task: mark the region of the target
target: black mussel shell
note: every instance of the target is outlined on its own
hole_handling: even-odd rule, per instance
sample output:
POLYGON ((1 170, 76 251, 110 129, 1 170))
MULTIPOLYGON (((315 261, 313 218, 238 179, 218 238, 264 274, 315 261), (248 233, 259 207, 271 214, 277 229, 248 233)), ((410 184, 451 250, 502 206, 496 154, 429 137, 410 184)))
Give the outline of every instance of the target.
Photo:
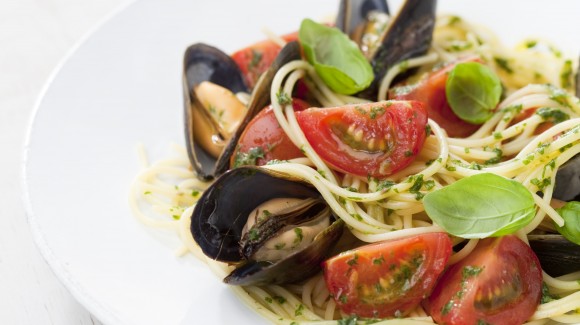
POLYGON ((538 257, 543 270, 551 276, 555 277, 574 272, 580 271, 580 246, 567 240, 562 235, 529 235, 528 238, 531 247, 538 257))
POLYGON ((556 175, 553 197, 554 198, 564 201, 580 201, 580 154, 577 154, 560 167, 556 175))
POLYGON ((229 163, 240 136, 248 123, 270 102, 270 88, 276 71, 286 63, 300 58, 300 49, 297 42, 289 42, 280 52, 270 68, 260 77, 252 93, 247 112, 238 128, 229 140, 220 139, 225 142, 221 155, 216 159, 198 145, 194 138, 193 129, 198 121, 194 121, 192 109, 196 109, 205 117, 203 123, 208 123, 213 130, 213 136, 220 138, 218 129, 205 109, 200 109, 201 105, 193 90, 195 86, 204 81, 209 81, 222 86, 234 92, 248 91, 240 71, 235 62, 226 54, 214 47, 201 43, 192 45, 186 50, 184 59, 185 132, 189 159, 199 179, 210 180, 222 174, 229 169, 229 163))
POLYGON ((371 63, 375 77, 369 88, 360 93, 360 96, 371 99, 375 99, 377 94, 379 85, 387 71, 397 63, 408 59, 426 54, 431 44, 435 24, 437 0, 407 0, 387 28, 382 37, 382 43, 377 49, 372 58, 371 63))
POLYGON ((386 0, 341 0, 336 21, 336 27, 349 36, 360 25, 365 23, 369 12, 374 11, 389 13, 389 8, 386 0))
POLYGON ((196 127, 196 123, 206 123, 212 128, 212 136, 219 137, 219 131, 212 119, 204 108, 195 93, 194 88, 202 82, 207 81, 217 84, 228 89, 234 93, 241 92, 249 92, 248 88, 245 84, 241 73, 236 63, 226 54, 220 50, 212 46, 201 43, 197 43, 187 48, 184 55, 183 68, 184 108, 185 133, 188 155, 191 163, 199 178, 203 180, 208 180, 213 178, 213 171, 215 163, 215 159, 195 141, 193 129, 196 127), (196 110, 203 116, 203 121, 195 121, 193 111, 196 110))
POLYGON ((259 78, 253 91, 248 106, 248 111, 245 116, 239 127, 226 145, 221 156, 216 163, 214 175, 218 176, 222 174, 230 168, 230 160, 235 151, 238 142, 245 128, 252 119, 263 109, 270 103, 270 89, 276 73, 285 64, 294 60, 299 60, 301 56, 299 43, 295 41, 287 43, 281 50, 272 64, 259 78))
POLYGON ((252 210, 261 204, 275 198, 319 198, 320 196, 316 189, 307 184, 291 178, 286 175, 258 167, 247 166, 234 169, 225 173, 214 182, 203 194, 196 205, 191 218, 191 232, 194 239, 203 251, 205 255, 213 259, 225 262, 240 262, 243 258, 240 251, 240 241, 242 237, 242 231, 252 210))
POLYGON ((321 270, 320 264, 328 257, 329 253, 334 245, 342 236, 344 223, 341 219, 332 223, 330 227, 326 228, 323 232, 316 236, 312 244, 300 251, 299 251, 276 263, 249 261, 239 266, 223 280, 224 282, 233 285, 257 285, 293 283, 298 282, 314 275, 321 270))

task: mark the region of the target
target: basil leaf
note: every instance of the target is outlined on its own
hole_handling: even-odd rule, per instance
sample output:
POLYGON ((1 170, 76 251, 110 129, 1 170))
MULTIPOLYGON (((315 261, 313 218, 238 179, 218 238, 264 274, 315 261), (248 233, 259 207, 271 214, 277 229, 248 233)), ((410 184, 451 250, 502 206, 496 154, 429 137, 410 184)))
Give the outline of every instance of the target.
POLYGON ((556 210, 562 217, 565 222, 563 227, 556 226, 558 232, 570 241, 576 244, 580 245, 580 202, 573 201, 567 203, 562 207, 556 210))
POLYGON ((456 115, 463 120, 475 124, 481 124, 488 120, 493 114, 493 111, 499 102, 502 91, 501 83, 498 77, 486 66, 477 62, 464 62, 456 65, 450 73, 446 82, 446 94, 447 100, 451 108, 456 115))
POLYGON ((313 65, 317 73, 326 84, 334 91, 343 94, 353 94, 365 89, 369 86, 374 77, 371 65, 363 55, 357 45, 338 29, 319 24, 309 19, 304 19, 301 24, 299 32, 299 39, 308 62, 313 65))
POLYGON ((482 173, 458 181, 446 187, 428 194, 423 199, 425 209, 430 218, 449 233, 462 238, 478 238, 495 237, 513 233, 527 224, 532 220, 535 214, 535 205, 532 195, 521 183, 490 173, 482 173))

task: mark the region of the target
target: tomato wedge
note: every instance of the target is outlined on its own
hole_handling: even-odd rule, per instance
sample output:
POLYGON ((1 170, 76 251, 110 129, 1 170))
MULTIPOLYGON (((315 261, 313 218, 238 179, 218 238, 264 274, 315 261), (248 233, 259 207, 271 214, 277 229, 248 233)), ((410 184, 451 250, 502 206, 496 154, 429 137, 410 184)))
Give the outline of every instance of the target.
MULTIPOLYGON (((261 111, 249 122, 241 136, 230 162, 231 168, 243 165, 263 165, 272 160, 287 160, 304 156, 300 149, 296 147, 288 137, 280 126, 275 116, 272 106, 268 106, 261 111)), ((299 99, 293 98, 293 107, 295 111, 305 110, 310 105, 299 99)))
POLYGON ((328 260, 323 265, 324 276, 329 291, 342 311, 350 315, 356 314, 360 317, 373 318, 400 317, 405 316, 415 308, 423 299, 429 295, 437 279, 442 272, 452 251, 451 241, 446 233, 429 233, 402 239, 371 244, 343 253, 328 260))
MULTIPOLYGON (((232 59, 236 62, 240 69, 248 86, 252 89, 263 72, 268 69, 282 48, 276 43, 271 40, 264 40, 237 51, 231 55, 232 59)), ((287 43, 298 39, 298 32, 294 32, 281 36, 287 43)))
POLYGON ((310 108, 296 114, 297 120, 309 143, 321 158, 338 170, 362 176, 368 176, 383 178, 402 169, 411 163, 422 148, 426 135, 427 114, 423 103, 415 101, 387 101, 375 103, 348 105, 340 107, 326 108, 310 108))
POLYGON ((510 235, 497 238, 489 238, 481 240, 472 253, 458 263, 453 265, 445 272, 425 304, 426 310, 437 323, 451 325, 458 324, 491 324, 514 325, 523 323, 532 316, 540 302, 542 287, 542 273, 540 264, 538 259, 530 247, 514 235, 510 235))
POLYGON ((481 126, 466 122, 458 117, 452 110, 447 101, 445 88, 449 72, 454 68, 457 63, 473 61, 482 62, 476 57, 471 57, 446 66, 438 70, 431 73, 413 85, 408 85, 396 87, 391 90, 389 94, 389 98, 399 100, 416 100, 424 102, 427 108, 429 118, 433 120, 444 129, 450 137, 467 137, 476 131, 481 126))

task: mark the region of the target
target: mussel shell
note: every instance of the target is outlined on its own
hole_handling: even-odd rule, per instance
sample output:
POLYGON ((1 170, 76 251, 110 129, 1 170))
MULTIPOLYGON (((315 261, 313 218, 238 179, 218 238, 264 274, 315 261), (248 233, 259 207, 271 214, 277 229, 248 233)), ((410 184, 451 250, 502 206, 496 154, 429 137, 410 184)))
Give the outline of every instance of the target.
POLYGON ((367 16, 369 12, 374 11, 382 12, 388 14, 389 14, 389 8, 386 0, 341 0, 336 21, 336 27, 349 36, 359 26, 366 23, 367 16))
POLYGON ((580 201, 580 154, 577 154, 569 160, 558 169, 556 176, 553 197, 554 198, 564 201, 580 201))
POLYGON ((240 125, 224 148, 223 152, 216 163, 214 174, 218 176, 224 173, 230 168, 230 160, 235 151, 238 142, 245 128, 256 115, 270 103, 270 91, 276 72, 287 63, 301 58, 300 47, 297 41, 293 41, 286 44, 281 50, 272 64, 259 78, 253 90, 248 106, 248 110, 243 120, 240 125))
POLYGON ((543 270, 551 276, 555 277, 569 273, 580 271, 580 246, 569 241, 560 235, 529 235, 528 238, 531 247, 538 257, 543 270))
POLYGON ((259 167, 249 166, 234 169, 225 173, 214 182, 203 194, 196 205, 191 218, 191 233, 205 255, 213 259, 225 262, 238 262, 242 260, 239 243, 242 236, 242 231, 249 215, 252 210, 261 204, 274 198, 320 198, 319 192, 311 186, 287 175, 259 167))
POLYGON ((326 229, 315 237, 313 243, 301 251, 297 252, 278 262, 274 263, 249 261, 239 266, 224 279, 224 282, 233 285, 257 285, 294 283, 300 281, 312 276, 320 271, 320 265, 322 261, 326 259, 333 246, 339 240, 343 233, 344 223, 342 220, 336 220, 326 229))
MULTIPOLYGON (((240 71, 236 64, 229 56, 218 49, 202 43, 191 45, 186 51, 184 60, 185 132, 189 159, 199 179, 210 180, 222 174, 229 169, 230 159, 234 152, 238 141, 246 126, 270 101, 270 89, 274 76, 278 69, 290 61, 300 59, 300 48, 297 42, 290 42, 281 50, 269 69, 263 73, 253 90, 246 114, 238 128, 226 143, 218 159, 213 157, 197 144, 193 135, 193 129, 196 123, 193 119, 192 110, 201 107, 193 88, 203 81, 209 81, 220 85, 234 92, 248 91, 240 71)), ((204 123, 212 123, 211 119, 205 109, 197 110, 206 115, 204 123)), ((216 127, 214 134, 218 134, 216 127)))
POLYGON ((194 89, 199 84, 204 81, 209 81, 228 89, 234 93, 241 92, 249 92, 248 88, 245 84, 241 73, 237 65, 229 56, 213 46, 201 43, 197 43, 188 47, 185 51, 183 65, 184 113, 185 129, 185 133, 188 155, 193 168, 200 179, 207 180, 213 178, 213 172, 215 164, 215 159, 199 145, 194 138, 193 128, 195 128, 197 123, 208 123, 213 130, 212 136, 219 136, 219 132, 208 112, 203 106, 196 95, 194 89), (193 115, 194 109, 204 117, 204 121, 195 121, 193 115))
POLYGON ((284 230, 287 225, 294 225, 303 224, 313 219, 324 218, 328 219, 330 216, 330 209, 327 203, 322 198, 318 199, 305 199, 288 210, 277 213, 275 218, 268 218, 260 222, 255 227, 260 230, 251 237, 247 232, 240 240, 240 252, 246 259, 250 259, 266 242, 284 230))
POLYGON ((376 97, 378 91, 378 87, 382 79, 388 70, 396 64, 407 59, 423 55, 427 52, 431 44, 435 24, 437 0, 407 0, 387 28, 382 37, 382 43, 377 49, 372 58, 371 63, 375 77, 369 88, 360 93, 360 96, 371 99, 376 97))

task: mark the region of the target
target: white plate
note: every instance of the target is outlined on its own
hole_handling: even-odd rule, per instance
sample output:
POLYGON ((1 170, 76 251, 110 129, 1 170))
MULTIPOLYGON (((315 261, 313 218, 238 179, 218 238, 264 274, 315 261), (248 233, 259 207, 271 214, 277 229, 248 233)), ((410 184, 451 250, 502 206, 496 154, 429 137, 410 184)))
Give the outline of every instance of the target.
MULTIPOLYGON (((168 153, 168 145, 173 142, 184 143, 182 125, 181 66, 183 50, 191 43, 202 41, 215 45, 229 52, 263 38, 260 30, 265 26, 278 33, 294 31, 304 17, 319 19, 335 12, 335 1, 289 0, 280 1, 264 0, 241 1, 143 0, 131 5, 104 24, 73 53, 52 80, 37 108, 30 130, 25 155, 24 171, 25 195, 31 224, 37 243, 46 259, 60 279, 86 308, 107 324, 165 324, 196 323, 201 320, 216 324, 257 324, 266 322, 248 309, 204 266, 193 258, 176 258, 166 241, 137 222, 132 216, 127 203, 129 184, 140 169, 135 148, 137 143, 144 143, 152 158, 161 158, 168 153)), ((559 8, 551 7, 544 1, 440 1, 441 11, 459 13, 476 21, 488 24, 510 43, 530 35, 549 38, 577 56, 580 45, 578 38, 580 3, 575 0, 550 2, 559 8)))

